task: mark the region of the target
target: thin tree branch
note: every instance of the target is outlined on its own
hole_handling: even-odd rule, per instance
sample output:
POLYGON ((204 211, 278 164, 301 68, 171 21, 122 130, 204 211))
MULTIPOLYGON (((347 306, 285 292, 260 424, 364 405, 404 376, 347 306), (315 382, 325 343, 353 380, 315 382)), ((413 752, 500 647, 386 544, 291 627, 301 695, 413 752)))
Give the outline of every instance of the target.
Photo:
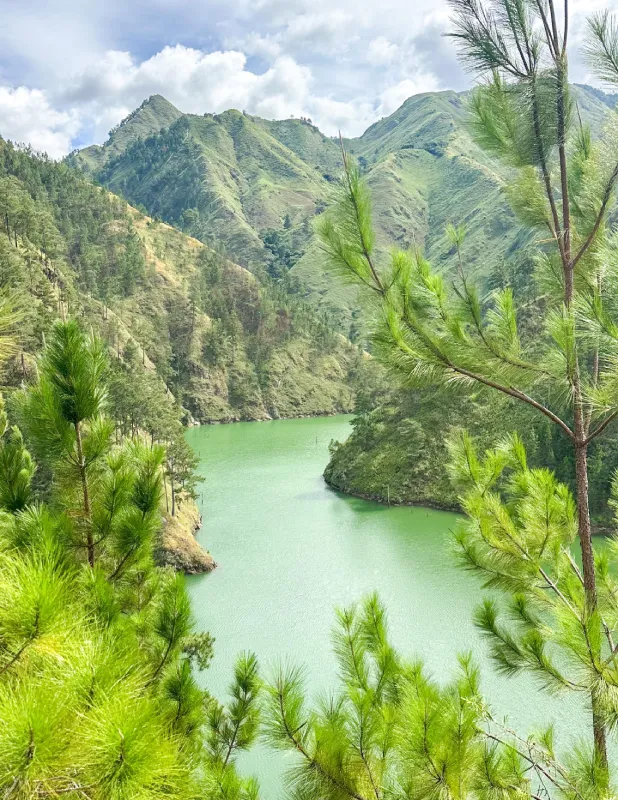
POLYGON ((605 190, 601 206, 593 227, 590 233, 579 251, 573 260, 573 266, 574 268, 588 249, 594 240, 602 222, 613 190, 618 179, 618 164, 617 162, 611 175, 605 190))
POLYGON ((553 58, 557 58, 557 50, 554 49, 554 45, 552 35, 546 15, 544 10, 542 4, 541 0, 536 0, 536 6, 544 28, 547 43, 551 54, 553 58))
POLYGON ((491 388, 493 388, 507 395, 520 400, 526 403, 537 410, 561 428, 566 434, 570 438, 574 440, 575 436, 570 427, 559 417, 549 409, 523 392, 513 387, 509 387, 501 385, 463 368, 450 364, 450 368, 454 371, 491 388))
POLYGON ((608 416, 606 418, 584 441, 584 445, 588 445, 590 442, 604 431, 618 415, 618 410, 613 412, 608 416))
POLYGON ((277 694, 279 705, 280 717, 282 721, 286 735, 294 747, 307 761, 311 769, 315 770, 324 778, 330 782, 340 791, 354 800, 366 800, 366 798, 359 794, 354 790, 347 786, 332 775, 313 757, 309 754, 300 741, 295 736, 288 723, 283 700, 283 693, 278 689, 277 694))
MULTIPOLYGON (((404 311, 403 320, 434 354, 442 363, 445 367, 456 373, 494 389, 506 395, 522 401, 539 411, 562 429, 570 439, 575 439, 575 434, 567 424, 552 411, 520 390, 513 387, 505 386, 475 373, 465 368, 457 366, 445 355, 414 321, 409 313, 404 311)), ((407 352, 399 342, 398 347, 403 352, 407 352)))
POLYGON ((346 179, 351 200, 354 208, 359 236, 361 243, 364 257, 369 267, 375 283, 379 290, 383 290, 383 286, 373 262, 369 252, 367 244, 363 235, 360 223, 360 215, 357 200, 352 188, 349 172, 349 167, 341 133, 339 131, 339 137, 346 179))

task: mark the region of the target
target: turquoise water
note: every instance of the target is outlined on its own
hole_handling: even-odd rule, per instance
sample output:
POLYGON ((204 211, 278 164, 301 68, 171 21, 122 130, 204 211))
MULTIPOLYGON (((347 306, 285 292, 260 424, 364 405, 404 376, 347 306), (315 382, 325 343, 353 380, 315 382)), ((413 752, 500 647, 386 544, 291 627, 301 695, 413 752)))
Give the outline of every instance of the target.
MULTIPOLYGON (((456 566, 448 550, 449 534, 458 520, 455 514, 406 507, 391 508, 332 492, 322 480, 330 439, 345 439, 350 431, 348 416, 201 427, 188 431, 188 439, 200 457, 200 473, 205 477, 200 502, 204 523, 199 538, 219 563, 212 574, 189 579, 193 608, 200 627, 216 636, 213 666, 199 678, 216 695, 224 699, 237 653, 245 649, 255 651, 266 675, 280 659, 306 665, 309 686, 315 692, 333 685, 335 676, 330 640, 334 607, 352 603, 376 589, 388 610, 393 642, 408 656, 421 656, 437 678, 447 680, 456 667, 456 654, 471 649, 482 666, 483 686, 497 715, 505 715, 524 732, 563 719, 562 729, 569 713, 565 701, 549 700, 532 687, 529 678, 507 679, 495 675, 483 643, 471 622, 473 609, 483 595, 475 578, 456 566)), ((281 776, 286 758, 260 747, 243 759, 243 769, 259 776, 264 800, 283 798, 281 776)))

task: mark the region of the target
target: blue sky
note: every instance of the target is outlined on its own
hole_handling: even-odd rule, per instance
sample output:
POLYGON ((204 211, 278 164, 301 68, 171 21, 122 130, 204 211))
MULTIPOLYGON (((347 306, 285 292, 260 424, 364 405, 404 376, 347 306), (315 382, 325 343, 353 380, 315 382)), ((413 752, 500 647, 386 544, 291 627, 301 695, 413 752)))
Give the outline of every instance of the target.
MULTIPOLYGON (((105 140, 108 130, 152 93, 161 93, 186 113, 220 112, 232 107, 270 118, 308 115, 326 134, 358 135, 375 120, 394 111, 409 95, 425 91, 466 88, 470 81, 458 65, 452 43, 442 35, 448 28, 448 12, 444 0, 166 0, 0 0, 0 14, 4 23, 0 31, 0 136, 26 142, 58 158, 74 147, 105 140)), ((588 12, 608 6, 599 0, 575 0, 572 27, 572 78, 583 82, 590 79, 575 52, 588 12)))

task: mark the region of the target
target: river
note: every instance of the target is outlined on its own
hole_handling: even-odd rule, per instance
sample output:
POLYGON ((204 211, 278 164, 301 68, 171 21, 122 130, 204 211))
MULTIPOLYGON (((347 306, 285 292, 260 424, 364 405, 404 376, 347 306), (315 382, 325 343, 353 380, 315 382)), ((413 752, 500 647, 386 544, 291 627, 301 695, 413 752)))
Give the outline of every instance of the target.
MULTIPOLYGON (((456 653, 471 649, 482 666, 483 687, 497 715, 506 715, 520 730, 538 729, 568 713, 564 701, 550 700, 536 691, 528 678, 507 679, 495 675, 482 641, 470 619, 482 593, 477 579, 455 565, 449 550, 449 533, 457 523, 457 515, 420 508, 388 507, 333 492, 322 481, 331 439, 345 440, 350 429, 348 416, 212 426, 190 429, 187 438, 200 457, 200 472, 206 480, 199 490, 204 523, 199 538, 219 563, 211 575, 189 578, 189 588, 198 625, 216 636, 213 666, 199 678, 217 697, 224 698, 237 652, 254 650, 266 674, 282 659, 306 665, 309 687, 314 693, 334 685, 335 669, 329 639, 336 606, 348 605, 376 589, 388 610, 392 640, 407 656, 421 655, 437 679, 447 680, 456 667, 456 653)), ((242 761, 243 769, 259 776, 263 800, 279 800, 283 795, 281 777, 286 757, 259 747, 242 761)))

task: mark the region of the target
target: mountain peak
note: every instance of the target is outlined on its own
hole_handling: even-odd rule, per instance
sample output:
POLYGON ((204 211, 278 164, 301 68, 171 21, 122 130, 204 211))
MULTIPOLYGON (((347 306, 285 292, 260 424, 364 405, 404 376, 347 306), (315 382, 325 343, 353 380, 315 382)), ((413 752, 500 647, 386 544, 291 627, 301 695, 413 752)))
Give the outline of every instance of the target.
POLYGON ((139 137, 144 138, 168 127, 182 115, 181 111, 160 94, 153 94, 110 131, 109 138, 106 144, 120 146, 123 150, 129 141, 139 137))
POLYGON ((140 108, 148 108, 159 113, 173 114, 179 116, 183 114, 173 104, 160 94, 153 94, 143 102, 140 108))

